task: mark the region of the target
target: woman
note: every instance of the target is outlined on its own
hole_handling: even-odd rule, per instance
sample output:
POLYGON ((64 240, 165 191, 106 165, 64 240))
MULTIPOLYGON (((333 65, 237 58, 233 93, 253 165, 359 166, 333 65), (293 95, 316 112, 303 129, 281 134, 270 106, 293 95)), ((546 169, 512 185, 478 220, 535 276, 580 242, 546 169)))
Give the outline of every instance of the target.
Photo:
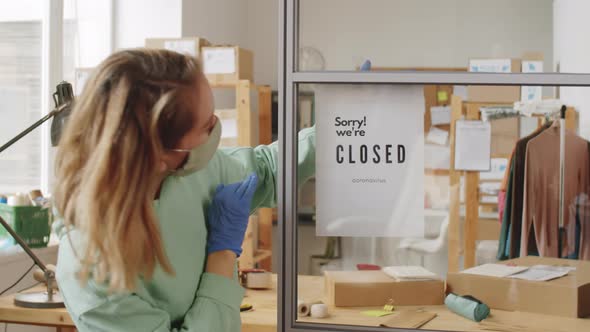
MULTIPOLYGON (((77 102, 61 141, 56 160, 57 177, 55 194, 57 210, 64 218, 54 227, 60 238, 57 279, 68 309, 79 331, 240 331, 239 307, 244 293, 235 277, 236 259, 239 255, 249 212, 258 207, 276 205, 277 145, 217 151, 222 126, 215 116, 211 90, 197 60, 174 52, 138 49, 118 52, 106 59, 94 73, 77 102)), ((300 132, 299 178, 302 182, 313 173, 314 165, 314 131, 300 132)))

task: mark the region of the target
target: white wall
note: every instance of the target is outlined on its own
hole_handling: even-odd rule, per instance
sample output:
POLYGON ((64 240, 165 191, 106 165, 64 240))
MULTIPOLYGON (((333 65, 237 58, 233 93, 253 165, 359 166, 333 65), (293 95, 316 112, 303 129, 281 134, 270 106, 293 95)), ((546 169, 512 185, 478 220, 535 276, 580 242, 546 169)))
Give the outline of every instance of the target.
POLYGON ((182 25, 182 0, 115 0, 114 10, 115 14, 114 21, 114 43, 115 49, 139 47, 144 46, 146 38, 153 37, 180 37, 182 25))
POLYGON ((247 32, 247 19, 246 8, 250 1, 236 0, 182 0, 182 36, 198 36, 207 38, 211 42, 217 44, 232 44, 243 45, 247 32))
MULTIPOLYGON (((584 0, 556 0, 554 4, 555 34, 555 63, 559 64, 561 73, 590 73, 590 44, 587 39, 590 34, 590 21, 587 14, 590 13, 590 1, 584 0)), ((585 87, 579 88, 565 87, 560 90, 560 99, 567 104, 575 107, 580 113, 580 134, 587 139, 590 139, 590 87, 585 87)))
POLYGON ((372 0, 368 1, 348 0, 303 0, 301 10, 301 45, 314 46, 323 52, 329 69, 349 70, 360 64, 363 58, 370 58, 375 66, 388 66, 403 67, 416 66, 443 67, 447 66, 465 67, 470 57, 518 57, 527 51, 543 51, 551 65, 552 43, 552 0, 444 0, 372 0))
POLYGON ((279 32, 278 21, 278 0, 248 0, 247 13, 248 17, 247 28, 247 37, 245 41, 245 47, 254 51, 254 76, 257 84, 271 85, 273 89, 277 89, 278 71, 278 60, 279 56, 278 43, 279 32))
MULTIPOLYGON (((300 21, 301 33, 301 46, 311 46, 320 50, 326 59, 327 69, 338 70, 352 70, 366 58, 370 58, 375 66, 389 66, 402 67, 419 66, 442 67, 466 67, 469 57, 520 57, 524 52, 539 51, 544 53, 547 68, 552 68, 553 38, 553 27, 552 0, 447 0, 443 1, 437 0, 302 0, 300 21)), ((248 0, 248 42, 254 52, 257 64, 256 75, 276 87, 277 66, 278 10, 278 0, 248 0)))
POLYGON ((111 1, 87 1, 79 0, 75 1, 64 1, 64 20, 76 19, 77 37, 73 46, 76 51, 74 62, 74 67, 95 67, 113 51, 112 47, 111 28, 112 10, 111 1))

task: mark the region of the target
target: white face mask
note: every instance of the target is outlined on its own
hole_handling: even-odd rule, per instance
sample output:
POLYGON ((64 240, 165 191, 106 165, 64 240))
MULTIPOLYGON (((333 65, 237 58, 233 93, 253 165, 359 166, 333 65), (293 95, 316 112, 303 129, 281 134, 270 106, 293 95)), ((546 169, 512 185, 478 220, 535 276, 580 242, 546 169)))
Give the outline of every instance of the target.
POLYGON ((205 168, 216 152, 220 143, 222 130, 221 125, 221 121, 217 119, 216 123, 207 140, 202 144, 192 149, 185 164, 180 168, 172 172, 173 175, 182 176, 186 176, 205 168))

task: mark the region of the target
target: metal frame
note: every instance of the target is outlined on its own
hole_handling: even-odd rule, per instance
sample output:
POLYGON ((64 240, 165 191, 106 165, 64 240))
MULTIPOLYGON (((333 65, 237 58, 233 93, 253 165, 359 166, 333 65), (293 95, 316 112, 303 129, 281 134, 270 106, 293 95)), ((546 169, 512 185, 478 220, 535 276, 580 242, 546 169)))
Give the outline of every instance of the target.
MULTIPOLYGON (((42 59, 41 92, 41 111, 43 115, 49 114, 54 108, 52 95, 56 85, 62 80, 63 74, 62 64, 63 58, 63 0, 48 0, 43 2, 42 35, 42 59)), ((40 187, 43 193, 47 193, 51 191, 51 180, 53 177, 53 159, 51 154, 50 129, 49 124, 44 124, 41 128, 41 168, 40 187)))
MULTIPOLYGON (((384 328, 323 324, 297 323, 295 305, 297 298, 297 238, 296 217, 297 197, 296 193, 297 163, 297 116, 296 118, 298 83, 327 83, 338 84, 353 83, 376 84, 446 84, 469 85, 512 85, 555 86, 590 86, 590 74, 501 74, 442 72, 300 72, 297 67, 299 19, 299 0, 280 0, 279 7, 279 143, 281 148, 279 153, 278 214, 279 219, 278 228, 282 239, 279 258, 278 311, 278 331, 293 332, 334 331, 352 331, 359 332, 384 331, 384 328)), ((404 329, 390 329, 394 331, 416 331, 404 329)))

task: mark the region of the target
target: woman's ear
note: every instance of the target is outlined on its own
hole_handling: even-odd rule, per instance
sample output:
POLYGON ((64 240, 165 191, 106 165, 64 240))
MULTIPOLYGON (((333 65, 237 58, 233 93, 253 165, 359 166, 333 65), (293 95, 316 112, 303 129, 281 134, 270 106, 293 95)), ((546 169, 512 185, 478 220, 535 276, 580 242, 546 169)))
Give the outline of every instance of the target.
POLYGON ((159 164, 159 171, 162 172, 162 173, 167 171, 168 167, 165 161, 163 160, 161 160, 159 164))

